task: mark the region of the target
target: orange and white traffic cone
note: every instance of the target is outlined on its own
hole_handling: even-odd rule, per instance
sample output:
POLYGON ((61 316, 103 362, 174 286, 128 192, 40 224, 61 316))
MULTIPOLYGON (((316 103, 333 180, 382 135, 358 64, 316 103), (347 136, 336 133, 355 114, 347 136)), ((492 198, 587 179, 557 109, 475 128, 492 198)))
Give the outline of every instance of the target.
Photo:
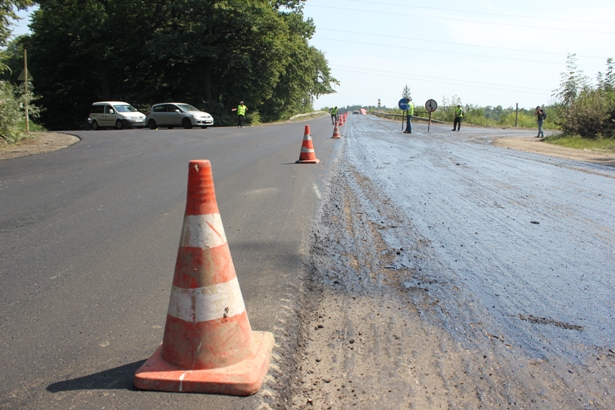
POLYGON ((338 126, 337 127, 337 123, 334 128, 332 139, 340 139, 341 137, 338 126))
POLYGON ((318 163, 321 161, 316 158, 312 139, 310 133, 310 129, 309 125, 306 125, 305 128, 304 136, 300 154, 300 158, 295 163, 318 163))
POLYGON ((339 123, 339 125, 340 127, 344 125, 344 121, 343 116, 340 116, 339 123))
POLYGON ((247 315, 216 200, 210 162, 206 160, 190 160, 186 208, 176 263, 162 344, 135 374, 134 385, 139 389, 160 391, 210 393, 246 396, 256 393, 260 388, 267 372, 275 337, 271 333, 252 331, 247 315))

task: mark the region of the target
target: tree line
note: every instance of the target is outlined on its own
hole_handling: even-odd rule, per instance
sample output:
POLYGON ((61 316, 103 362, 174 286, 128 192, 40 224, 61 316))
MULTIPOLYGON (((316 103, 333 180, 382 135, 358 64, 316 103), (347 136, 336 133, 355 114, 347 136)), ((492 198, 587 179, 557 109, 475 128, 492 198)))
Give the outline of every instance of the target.
MULTIPOLYGON (((562 135, 590 139, 615 139, 615 63, 612 58, 607 58, 605 71, 597 73, 595 83, 578 68, 575 54, 568 54, 565 71, 561 75, 559 87, 553 91, 551 103, 542 107, 547 114, 543 127, 560 130, 562 135)), ((432 119, 448 122, 453 122, 455 108, 460 104, 464 110, 464 122, 475 125, 488 126, 520 127, 531 128, 535 126, 537 121, 535 109, 495 106, 481 106, 462 103, 461 98, 455 95, 449 99, 443 97, 437 111, 432 114, 432 119)), ((401 109, 383 107, 378 110, 399 115, 403 114, 401 109)), ((428 116, 427 112, 422 106, 415 106, 415 116, 428 116)), ((407 84, 402 90, 401 98, 412 98, 410 89, 407 84)), ((374 112, 377 107, 368 107, 374 112)))
POLYGON ((273 121, 287 118, 293 114, 311 110, 313 98, 334 92, 332 87, 339 82, 332 77, 324 54, 307 43, 316 31, 313 21, 303 15, 304 0, 152 0, 40 0, 38 10, 33 13, 30 36, 22 36, 9 45, 5 62, 13 71, 6 79, 13 80, 23 64, 22 50, 27 48, 29 71, 34 78, 34 91, 38 98, 35 103, 41 108, 40 121, 49 129, 67 129, 84 127, 91 103, 100 100, 117 100, 126 101, 145 111, 151 104, 168 101, 187 102, 212 114, 218 125, 234 123, 232 110, 242 99, 250 109, 249 114, 255 121, 273 121))

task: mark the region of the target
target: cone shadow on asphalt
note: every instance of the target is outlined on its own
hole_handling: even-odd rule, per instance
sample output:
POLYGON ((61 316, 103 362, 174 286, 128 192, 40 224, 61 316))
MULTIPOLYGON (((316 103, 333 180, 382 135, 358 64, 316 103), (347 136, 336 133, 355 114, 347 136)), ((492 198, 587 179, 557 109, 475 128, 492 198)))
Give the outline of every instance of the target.
POLYGON ((137 391, 133 383, 133 378, 134 374, 146 361, 142 360, 89 375, 66 380, 50 384, 46 389, 48 392, 55 393, 79 390, 112 390, 123 389, 133 391, 137 391))

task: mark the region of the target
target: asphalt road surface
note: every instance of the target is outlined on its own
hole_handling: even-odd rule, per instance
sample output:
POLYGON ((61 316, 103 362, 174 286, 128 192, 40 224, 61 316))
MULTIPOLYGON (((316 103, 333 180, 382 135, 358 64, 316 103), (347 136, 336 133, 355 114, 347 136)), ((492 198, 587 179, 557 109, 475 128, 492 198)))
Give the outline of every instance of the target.
POLYGON ((185 204, 188 163, 192 158, 211 160, 218 204, 252 328, 274 332, 289 313, 284 300, 291 300, 306 271, 305 256, 308 228, 319 201, 319 193, 329 169, 329 159, 341 144, 331 138, 331 125, 322 119, 309 122, 320 165, 297 164, 304 134, 304 123, 239 128, 97 131, 75 132, 83 141, 63 151, 0 161, 0 408, 117 409, 155 408, 257 408, 267 396, 261 395, 243 399, 215 396, 135 391, 132 385, 133 374, 161 343, 185 204))
POLYGON ((78 132, 83 141, 65 150, 0 162, 0 408, 123 409, 143 408, 282 409, 485 408, 614 409, 615 267, 615 174, 610 168, 498 148, 490 143, 495 136, 531 136, 531 131, 464 128, 452 134, 449 127, 416 123, 413 135, 401 134, 400 123, 352 114, 335 141, 328 116, 308 121, 320 165, 297 165, 305 123, 199 130, 137 130, 78 132), (132 385, 133 374, 161 342, 185 202, 188 160, 211 159, 218 203, 252 329, 272 331, 276 339, 270 371, 260 392, 249 398, 137 391, 132 385))

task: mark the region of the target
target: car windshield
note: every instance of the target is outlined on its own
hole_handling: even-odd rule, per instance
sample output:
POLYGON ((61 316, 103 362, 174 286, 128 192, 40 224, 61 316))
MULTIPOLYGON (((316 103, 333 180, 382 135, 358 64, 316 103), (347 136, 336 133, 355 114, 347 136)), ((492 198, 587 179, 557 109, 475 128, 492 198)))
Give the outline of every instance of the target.
POLYGON ((126 105, 114 105, 115 108, 117 112, 137 112, 137 109, 130 105, 128 104, 124 104, 126 105))
POLYGON ((180 108, 183 111, 199 111, 198 109, 193 106, 192 106, 188 104, 176 104, 176 106, 180 108))

